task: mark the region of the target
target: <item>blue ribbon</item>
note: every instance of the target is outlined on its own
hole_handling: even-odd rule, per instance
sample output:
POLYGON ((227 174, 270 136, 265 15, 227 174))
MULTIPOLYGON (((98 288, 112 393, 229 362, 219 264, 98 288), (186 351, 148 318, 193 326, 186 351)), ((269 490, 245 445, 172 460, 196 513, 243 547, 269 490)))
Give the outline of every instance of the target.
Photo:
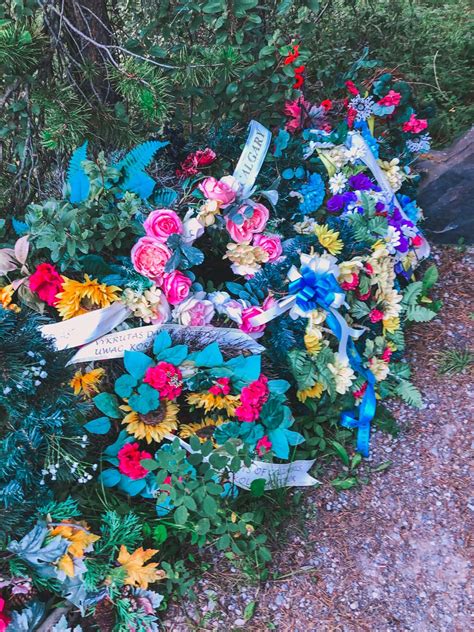
POLYGON ((289 294, 296 294, 296 303, 298 307, 304 311, 311 311, 319 307, 328 311, 334 302, 338 293, 344 296, 344 292, 339 285, 333 274, 326 272, 314 272, 311 268, 305 266, 300 270, 301 277, 289 283, 289 294))
MULTIPOLYGON (((301 277, 289 283, 289 292, 296 295, 296 303, 303 311, 310 311, 320 306, 327 311, 326 324, 340 341, 342 336, 342 326, 340 321, 331 311, 337 294, 345 295, 333 274, 326 272, 315 272, 305 265, 301 270, 301 277)), ((375 415, 376 406, 375 387, 375 377, 372 372, 363 366, 362 359, 358 352, 352 339, 348 338, 346 350, 352 369, 365 377, 367 381, 367 387, 359 407, 350 411, 342 412, 341 423, 346 428, 357 428, 357 450, 365 457, 369 457, 370 431, 371 422, 375 415)))

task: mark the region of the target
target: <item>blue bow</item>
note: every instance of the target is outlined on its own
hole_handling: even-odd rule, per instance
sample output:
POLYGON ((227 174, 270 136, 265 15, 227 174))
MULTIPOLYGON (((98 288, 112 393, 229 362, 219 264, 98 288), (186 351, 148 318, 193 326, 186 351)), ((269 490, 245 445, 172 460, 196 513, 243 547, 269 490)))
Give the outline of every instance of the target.
POLYGON ((324 272, 314 272, 311 268, 304 266, 301 270, 301 276, 297 279, 290 282, 289 287, 290 294, 296 294, 296 303, 298 307, 304 311, 311 311, 319 307, 328 310, 332 307, 338 293, 343 300, 344 294, 332 273, 324 272))

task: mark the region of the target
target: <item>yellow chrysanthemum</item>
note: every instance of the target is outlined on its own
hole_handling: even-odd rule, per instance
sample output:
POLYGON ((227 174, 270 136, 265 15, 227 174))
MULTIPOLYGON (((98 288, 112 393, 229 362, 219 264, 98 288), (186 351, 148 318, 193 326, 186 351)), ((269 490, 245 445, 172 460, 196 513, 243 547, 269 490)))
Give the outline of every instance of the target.
POLYGON ((225 410, 229 416, 233 416, 237 407, 240 405, 240 399, 238 395, 215 395, 208 392, 202 393, 195 393, 188 395, 187 400, 190 405, 199 408, 203 408, 207 414, 208 413, 213 410, 225 410))
POLYGON ((154 549, 144 549, 141 547, 130 554, 125 546, 121 545, 117 561, 126 572, 125 584, 146 590, 149 584, 160 580, 167 576, 163 570, 157 570, 158 563, 154 562, 146 565, 144 564, 159 551, 154 549))
POLYGON ((306 349, 310 354, 315 355, 321 350, 322 346, 322 337, 315 333, 307 332, 304 337, 304 342, 306 349))
POLYGON ((298 400, 304 403, 308 398, 320 398, 324 390, 324 387, 321 383, 317 382, 311 387, 303 390, 297 390, 297 396, 298 400))
POLYGON ((332 255, 337 255, 342 251, 343 247, 343 242, 339 238, 339 232, 335 231, 331 229, 326 225, 320 225, 316 225, 314 230, 320 244, 332 255))
POLYGON ((0 306, 5 309, 10 310, 16 312, 20 312, 20 307, 13 303, 12 302, 14 291, 12 284, 8 285, 0 288, 0 306))
POLYGON ((131 410, 129 406, 121 406, 122 409, 130 411, 121 422, 127 426, 126 431, 138 439, 145 439, 149 445, 153 440, 158 443, 162 441, 166 435, 171 433, 177 429, 177 415, 179 411, 179 407, 173 402, 166 400, 161 400, 159 408, 147 414, 141 414, 131 410))
POLYGON ((119 287, 115 286, 108 286, 96 280, 91 280, 89 276, 85 273, 83 282, 73 280, 65 278, 62 289, 62 292, 57 295, 58 300, 56 307, 61 317, 65 320, 94 310, 100 308, 108 307, 119 298, 117 293, 121 291, 119 287))
POLYGON ((390 316, 392 317, 384 318, 383 321, 383 326, 384 332, 392 333, 392 334, 396 332, 400 327, 400 318, 396 316, 390 316))
POLYGON ((227 421, 222 417, 220 416, 216 419, 207 417, 201 422, 180 425, 179 436, 183 438, 188 438, 192 436, 196 436, 202 444, 203 443, 208 440, 213 440, 213 436, 215 429, 227 421))
POLYGON ((104 368, 96 368, 83 374, 81 370, 78 370, 74 375, 70 383, 70 385, 73 389, 76 396, 82 393, 87 397, 91 397, 95 393, 99 392, 99 385, 105 373, 104 368))

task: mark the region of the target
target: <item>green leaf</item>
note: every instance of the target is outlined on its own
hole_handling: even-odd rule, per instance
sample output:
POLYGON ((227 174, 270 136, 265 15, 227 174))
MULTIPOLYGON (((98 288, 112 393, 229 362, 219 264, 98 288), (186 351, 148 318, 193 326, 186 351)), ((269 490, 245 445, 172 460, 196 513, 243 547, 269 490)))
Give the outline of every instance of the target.
POLYGON ((347 452, 343 445, 336 441, 331 441, 331 444, 335 451, 337 453, 344 465, 349 466, 349 462, 350 462, 348 453, 347 452))
POLYGON ((209 532, 210 528, 210 522, 208 518, 202 518, 197 522, 196 527, 196 529, 197 533, 201 535, 205 535, 209 532))
POLYGON ((94 434, 106 434, 110 430, 111 426, 110 421, 108 417, 101 417, 90 421, 84 425, 85 429, 94 434))
POLYGON ((144 468, 150 471, 153 471, 159 468, 159 464, 153 459, 147 458, 142 460, 141 459, 140 463, 144 468))
POLYGON ((421 295, 423 286, 421 281, 417 281, 412 283, 407 286, 404 292, 402 301, 402 305, 407 306, 416 304, 418 297, 421 295))
POLYGON ((244 610, 243 616, 245 621, 249 621, 253 616, 256 608, 256 601, 250 601, 246 606, 244 610))
POLYGON ((432 310, 420 305, 409 305, 406 311, 406 319, 410 321, 417 322, 428 322, 435 318, 437 314, 432 310))
POLYGON ((166 526, 161 524, 159 524, 154 528, 153 533, 153 539, 154 545, 158 547, 167 540, 168 536, 168 532, 166 526))
POLYGON ((166 331, 161 331, 156 337, 153 344, 153 354, 156 356, 160 354, 163 350, 168 348, 172 346, 172 340, 169 333, 166 331))
POLYGON ((154 363, 152 359, 144 353, 139 351, 132 351, 126 350, 124 353, 124 366, 129 373, 138 380, 143 379, 148 368, 150 368, 154 363))
POLYGON ((266 480, 264 479, 254 479, 250 485, 250 489, 252 496, 257 497, 257 498, 263 496, 265 491, 266 480))
POLYGON ((217 504, 213 497, 207 495, 203 502, 203 509, 204 513, 212 518, 216 516, 218 508, 217 504))
POLYGON ((422 404, 422 397, 420 392, 416 386, 407 380, 401 379, 397 388, 396 393, 409 405, 417 408, 421 408, 422 404))
POLYGON ((119 408, 116 397, 109 393, 101 393, 94 397, 93 401, 96 407, 103 413, 109 417, 114 418, 120 418, 123 416, 122 412, 119 408))
POLYGON ((422 281, 422 285, 423 295, 426 295, 429 291, 436 283, 438 281, 439 275, 437 267, 433 263, 426 271, 423 277, 422 281))
POLYGON ((179 525, 183 525, 187 522, 189 514, 188 510, 183 506, 179 506, 175 511, 173 515, 175 523, 179 525))

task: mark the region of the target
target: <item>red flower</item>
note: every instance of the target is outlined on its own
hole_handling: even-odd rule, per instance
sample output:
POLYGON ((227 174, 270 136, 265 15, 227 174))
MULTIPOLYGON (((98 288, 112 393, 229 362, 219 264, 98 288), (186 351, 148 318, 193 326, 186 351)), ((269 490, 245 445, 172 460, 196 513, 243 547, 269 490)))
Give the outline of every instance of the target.
POLYGON ((370 298, 371 294, 370 289, 367 293, 363 294, 359 293, 361 292, 356 292, 358 299, 364 301, 370 298))
POLYGON ((197 151, 189 154, 181 164, 180 168, 176 172, 179 177, 186 177, 196 175, 199 171, 201 169, 211 164, 216 158, 215 152, 209 148, 197 151))
POLYGON ((118 468, 121 473, 135 480, 145 478, 149 471, 140 464, 140 460, 152 458, 152 455, 146 451, 139 450, 139 443, 126 443, 119 451, 117 455, 118 456, 119 464, 118 468))
POLYGON ((376 323, 382 320, 383 320, 384 316, 383 312, 375 308, 374 307, 369 314, 369 318, 372 323, 376 323))
POLYGON ((330 111, 333 105, 332 101, 330 99, 326 99, 321 102, 321 106, 323 107, 325 111, 330 111))
POLYGON ((366 262, 364 265, 364 269, 366 273, 370 276, 373 275, 374 271, 372 266, 370 263, 366 262))
POLYGON ((294 45, 293 47, 293 51, 286 56, 284 60, 284 65, 288 65, 294 62, 299 56, 299 45, 294 45))
POLYGON ((353 273, 350 281, 348 281, 341 283, 341 288, 347 291, 352 290, 354 290, 359 284, 359 278, 357 274, 353 273))
POLYGON ((349 80, 345 82, 346 87, 350 93, 351 94, 354 96, 355 96, 359 95, 359 91, 355 85, 353 81, 349 80))
POLYGON ((143 381, 159 391, 160 397, 172 400, 177 398, 182 393, 182 374, 179 368, 175 367, 173 364, 162 361, 157 364, 157 366, 148 368, 143 381))
POLYGON ((382 98, 378 103, 378 105, 385 106, 395 106, 395 107, 399 105, 401 100, 401 94, 393 90, 390 90, 387 95, 382 98))
POLYGON ((348 111, 347 119, 348 127, 351 128, 352 128, 353 125, 357 114, 357 112, 355 109, 351 108, 349 108, 348 111))
POLYGON ((418 134, 429 126, 426 119, 417 119, 414 113, 410 115, 410 119, 404 123, 402 128, 403 132, 407 133, 411 133, 418 134))
POLYGON ((390 362, 390 359, 393 352, 392 351, 390 348, 391 347, 386 347, 381 357, 383 361, 388 362, 386 363, 390 362))
POLYGON ((235 414, 240 421, 249 422, 257 420, 260 415, 261 409, 264 404, 267 400, 269 395, 268 380, 263 374, 258 379, 252 382, 247 386, 242 389, 241 396, 241 405, 236 409, 235 414))
POLYGON ((63 279, 54 266, 48 263, 43 263, 38 265, 35 271, 29 278, 29 287, 32 291, 37 293, 40 299, 52 306, 56 304, 58 300, 55 296, 62 291, 63 279))
POLYGON ((209 393, 216 395, 227 395, 231 392, 230 383, 230 378, 223 377, 217 379, 215 384, 209 388, 209 393))
POLYGON ((423 242, 422 236, 416 235, 414 236, 413 236, 411 240, 414 247, 419 247, 423 242))
POLYGON ((269 440, 267 434, 260 439, 258 441, 256 445, 256 450, 258 455, 261 456, 272 449, 272 442, 269 440))
POLYGON ((284 114, 292 119, 285 124, 285 129, 291 133, 298 131, 298 129, 302 128, 307 117, 307 113, 311 105, 309 101, 305 101, 303 97, 300 97, 293 101, 286 101, 284 109, 284 114))
POLYGON ((293 85, 294 90, 295 89, 299 89, 303 86, 304 82, 304 78, 303 75, 305 71, 305 67, 306 66, 302 65, 294 68, 294 72, 295 82, 293 85))
POLYGON ((365 382, 359 390, 353 392, 353 396, 357 399, 362 398, 367 388, 368 384, 368 382, 365 382))

